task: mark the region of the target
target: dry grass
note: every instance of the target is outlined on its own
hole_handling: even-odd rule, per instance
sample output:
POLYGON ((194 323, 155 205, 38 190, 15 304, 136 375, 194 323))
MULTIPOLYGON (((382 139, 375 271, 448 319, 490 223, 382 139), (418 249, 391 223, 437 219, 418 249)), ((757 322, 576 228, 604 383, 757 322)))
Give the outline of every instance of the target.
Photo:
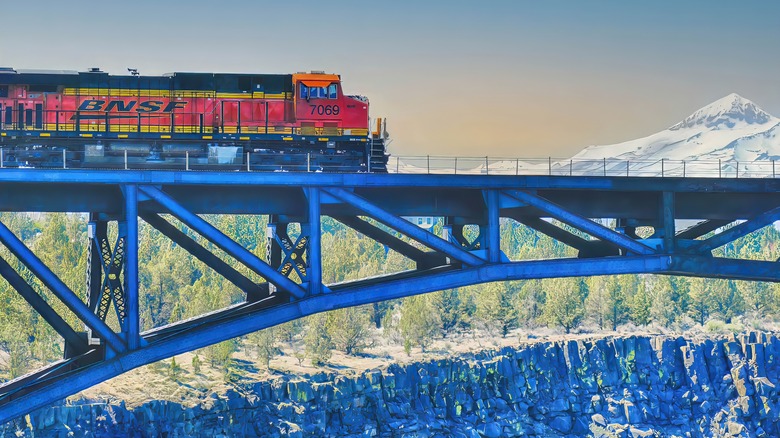
POLYGON ((182 368, 176 379, 169 375, 170 359, 136 369, 95 386, 70 398, 73 399, 103 400, 118 403, 123 401, 129 407, 135 407, 151 400, 167 400, 192 405, 207 401, 211 394, 220 394, 231 388, 240 388, 241 384, 279 378, 283 376, 306 376, 324 372, 352 376, 373 369, 383 369, 392 364, 401 364, 440 359, 455 356, 468 357, 480 351, 528 345, 540 342, 590 338, 624 334, 639 335, 652 335, 661 334, 656 330, 634 329, 631 333, 615 332, 582 333, 565 335, 556 330, 545 328, 537 328, 531 331, 519 329, 513 331, 505 337, 484 332, 478 333, 457 334, 434 340, 424 353, 420 348, 414 348, 408 356, 401 345, 391 341, 379 330, 374 333, 374 345, 359 355, 351 356, 335 351, 324 367, 313 367, 307 359, 300 363, 289 346, 281 346, 282 354, 271 359, 269 370, 263 369, 256 357, 249 352, 241 350, 233 354, 235 377, 232 381, 226 380, 224 370, 212 367, 200 356, 202 362, 200 373, 195 373, 192 364, 193 352, 176 356, 176 364, 182 368))

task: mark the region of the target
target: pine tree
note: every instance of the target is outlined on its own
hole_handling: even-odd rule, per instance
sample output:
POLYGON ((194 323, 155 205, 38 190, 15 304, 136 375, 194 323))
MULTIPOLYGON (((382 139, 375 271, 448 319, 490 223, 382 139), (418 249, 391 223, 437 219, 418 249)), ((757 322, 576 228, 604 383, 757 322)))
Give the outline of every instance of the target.
POLYGON ((484 285, 483 290, 477 294, 477 301, 476 316, 491 333, 496 328, 500 334, 505 338, 509 331, 517 325, 517 313, 513 303, 513 288, 510 282, 495 282, 484 285))
POLYGON ((423 295, 419 295, 406 298, 403 301, 400 310, 399 330, 406 349, 410 349, 413 345, 417 345, 424 351, 427 346, 438 331, 441 324, 434 308, 427 297, 423 295))
POLYGON ((693 319, 703 326, 709 315, 711 307, 711 292, 702 278, 695 278, 690 281, 690 303, 688 312, 693 319))
POLYGON ((643 275, 636 285, 636 292, 629 300, 629 318, 634 323, 641 326, 647 326, 651 321, 652 298, 648 290, 647 279, 643 275))
POLYGON ((744 314, 745 306, 744 295, 739 292, 733 281, 714 279, 709 279, 705 281, 706 287, 710 289, 711 305, 712 311, 718 314, 727 323, 731 323, 733 318, 744 314))
POLYGON ((673 299, 674 295, 673 286, 668 276, 661 276, 658 275, 650 277, 649 284, 650 289, 649 294, 652 305, 650 309, 650 313, 651 319, 668 328, 678 317, 682 313, 673 299))
POLYGON ((277 339, 277 332, 275 328, 268 328, 247 335, 246 340, 246 344, 255 352, 256 356, 265 369, 270 369, 270 360, 279 353, 279 349, 276 347, 277 339))
POLYGON ((194 373, 199 374, 201 371, 201 361, 198 354, 195 354, 192 359, 191 364, 193 368, 194 373))
POLYGON ((370 339, 371 334, 369 330, 371 322, 369 318, 369 314, 366 307, 363 306, 359 307, 353 307, 335 310, 328 313, 327 326, 328 333, 333 343, 334 347, 349 355, 360 353, 371 344, 370 339))
POLYGON ((171 358, 171 360, 168 371, 168 376, 171 380, 176 381, 178 381, 182 371, 181 367, 176 363, 175 356, 171 358))
POLYGON ((754 318, 762 318, 777 308, 776 295, 777 283, 738 281, 734 281, 733 284, 742 298, 746 309, 754 318))
POLYGON ((602 276, 595 276, 585 279, 588 284, 589 293, 585 301, 585 305, 587 316, 594 321, 598 325, 599 329, 603 330, 605 325, 605 316, 608 312, 609 307, 608 300, 608 293, 606 283, 606 277, 602 276))
POLYGON ((583 290, 577 279, 567 278, 556 278, 542 282, 547 292, 545 305, 543 313, 543 318, 550 325, 562 327, 567 334, 574 328, 580 324, 584 316, 584 303, 583 290))
POLYGON ((436 311, 439 316, 440 326, 440 332, 444 338, 451 331, 462 325, 464 320, 461 306, 461 302, 459 289, 456 288, 433 293, 430 296, 431 302, 436 311))
POLYGON ((546 296, 540 280, 528 280, 522 282, 519 292, 515 297, 515 308, 517 309, 518 323, 528 327, 532 327, 537 324, 542 315, 543 310, 546 300, 546 296))
POLYGON ((310 360, 313 366, 321 366, 331 357, 333 345, 327 326, 327 320, 328 318, 326 314, 317 314, 308 318, 308 327, 305 338, 305 347, 306 353, 310 360))
POLYGON ((619 277, 611 276, 606 280, 607 294, 607 303, 608 307, 604 319, 610 323, 612 331, 616 331, 618 325, 625 322, 628 318, 628 311, 629 309, 627 301, 628 293, 634 289, 633 276, 624 275, 619 277))

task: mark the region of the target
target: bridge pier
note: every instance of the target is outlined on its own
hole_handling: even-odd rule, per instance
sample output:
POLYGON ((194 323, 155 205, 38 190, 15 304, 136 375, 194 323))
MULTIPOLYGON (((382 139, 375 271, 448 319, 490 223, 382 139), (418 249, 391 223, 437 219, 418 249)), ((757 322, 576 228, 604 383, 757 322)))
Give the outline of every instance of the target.
MULTIPOLYGON (((109 240, 108 233, 109 221, 100 219, 101 215, 97 213, 92 213, 87 228, 87 232, 90 243, 88 247, 86 284, 87 294, 87 304, 92 312, 105 322, 113 302, 116 317, 123 332, 126 330, 126 322, 127 316, 125 288, 121 276, 125 266, 125 247, 127 240, 126 224, 122 221, 117 221, 117 235, 113 248, 109 240)), ((100 339, 90 328, 86 327, 87 337, 90 345, 101 345, 100 339)))
MULTIPOLYGON (((297 278, 301 284, 308 287, 310 268, 310 259, 309 248, 312 228, 309 223, 299 220, 284 218, 277 215, 270 215, 266 231, 266 257, 268 265, 287 278, 297 278), (294 225, 298 225, 299 233, 291 235, 291 229, 294 225)), ((276 286, 269 284, 270 293, 284 293, 277 290, 276 286)), ((307 290, 308 295, 312 292, 307 290)))

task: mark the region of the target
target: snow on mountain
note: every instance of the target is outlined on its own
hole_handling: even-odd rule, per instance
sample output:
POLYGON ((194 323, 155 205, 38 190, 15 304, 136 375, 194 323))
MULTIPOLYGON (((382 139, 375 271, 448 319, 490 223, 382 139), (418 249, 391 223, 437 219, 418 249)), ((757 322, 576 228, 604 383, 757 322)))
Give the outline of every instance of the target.
POLYGON ((772 160, 780 160, 780 119, 766 112, 749 100, 732 93, 698 110, 680 122, 661 132, 642 138, 617 144, 587 147, 570 159, 500 159, 437 157, 392 157, 388 167, 391 172, 408 173, 505 174, 526 174, 639 176, 760 177, 775 175, 776 169, 772 160))
POLYGON ((698 160, 749 161, 780 159, 780 119, 765 112, 754 103, 736 94, 730 94, 702 108, 668 129, 647 137, 612 145, 596 146, 589 146, 573 157, 573 160, 588 160, 611 159, 633 161, 681 160, 690 161, 698 160))

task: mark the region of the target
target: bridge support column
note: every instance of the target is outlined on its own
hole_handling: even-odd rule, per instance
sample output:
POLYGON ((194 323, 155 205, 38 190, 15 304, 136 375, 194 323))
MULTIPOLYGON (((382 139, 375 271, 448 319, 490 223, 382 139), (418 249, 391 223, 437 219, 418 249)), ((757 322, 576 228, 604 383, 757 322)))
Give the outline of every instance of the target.
POLYGON ((676 240, 675 236, 676 232, 675 227, 675 216, 674 193, 666 191, 662 193, 662 208, 660 213, 663 229, 663 242, 665 253, 671 253, 675 252, 675 246, 676 240))
MULTIPOLYGON (((310 269, 309 246, 311 229, 309 223, 301 221, 297 223, 276 215, 270 215, 267 230, 267 261, 270 266, 286 278, 297 276, 300 282, 308 285, 310 269), (296 236, 290 236, 290 226, 296 223, 300 226, 300 233, 296 236)), ((271 293, 278 293, 277 287, 269 284, 271 293)))
POLYGON ((500 213, 499 192, 496 190, 485 190, 484 195, 487 207, 487 222, 486 227, 487 235, 485 241, 487 245, 488 259, 489 263, 499 263, 501 254, 500 241, 500 213))
POLYGON ((124 190, 125 200, 125 221, 124 226, 126 233, 125 274, 124 278, 126 297, 126 322, 125 332, 128 349, 133 350, 137 349, 141 343, 140 334, 139 282, 138 277, 138 194, 136 185, 127 185, 124 190))
POLYGON ((310 295, 315 295, 323 292, 322 280, 322 274, 321 233, 320 194, 319 188, 307 188, 308 206, 308 224, 309 242, 307 250, 307 260, 309 268, 308 291, 310 295))
MULTIPOLYGON (((117 237, 112 248, 108 235, 108 222, 100 219, 98 214, 93 213, 88 224, 88 236, 90 243, 88 251, 87 274, 87 302, 91 311, 103 321, 107 318, 112 302, 113 303, 116 316, 122 331, 126 332, 126 322, 127 316, 125 288, 122 281, 122 272, 125 267, 125 252, 127 239, 125 222, 117 222, 117 237)), ((100 345, 100 340, 87 328, 88 339, 91 345, 100 345)))

